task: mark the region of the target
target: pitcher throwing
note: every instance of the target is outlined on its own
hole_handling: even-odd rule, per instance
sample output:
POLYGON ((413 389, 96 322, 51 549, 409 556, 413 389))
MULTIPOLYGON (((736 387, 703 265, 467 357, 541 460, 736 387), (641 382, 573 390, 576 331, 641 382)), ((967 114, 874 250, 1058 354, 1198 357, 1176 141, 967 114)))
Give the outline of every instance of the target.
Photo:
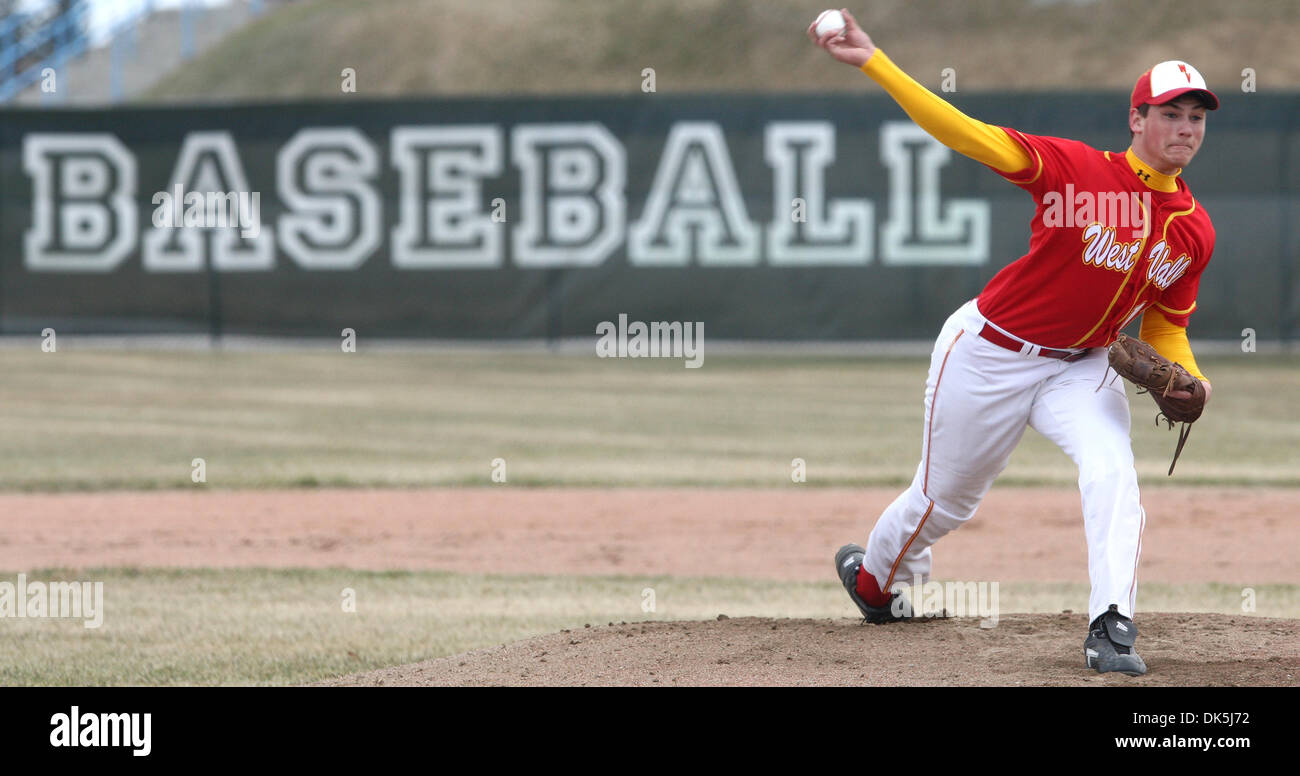
MULTIPOLYGON (((1137 570, 1145 521, 1131 449, 1129 408, 1122 382, 1107 380, 1107 349, 1126 325, 1141 315, 1141 339, 1199 379, 1209 397, 1210 385, 1195 363, 1186 334, 1201 275, 1213 252, 1215 236, 1211 221, 1179 175, 1202 146, 1207 111, 1218 109, 1218 101, 1195 68, 1182 61, 1162 61, 1137 79, 1127 115, 1132 145, 1123 152, 1099 151, 1081 142, 988 125, 963 114, 899 70, 844 9, 845 28, 818 36, 812 24, 808 36, 837 60, 861 69, 889 93, 916 123, 944 145, 983 164, 1035 198, 1028 253, 1000 270, 977 297, 958 308, 944 324, 933 349, 925 392, 921 459, 911 485, 881 514, 864 548, 851 544, 839 549, 834 563, 846 590, 867 621, 878 624, 910 616, 893 583, 930 576, 932 544, 971 518, 1029 425, 1060 446, 1077 463, 1091 584, 1085 665, 1100 671, 1140 675, 1148 670, 1135 649, 1137 570)), ((1191 390, 1169 395, 1191 399, 1191 390)))

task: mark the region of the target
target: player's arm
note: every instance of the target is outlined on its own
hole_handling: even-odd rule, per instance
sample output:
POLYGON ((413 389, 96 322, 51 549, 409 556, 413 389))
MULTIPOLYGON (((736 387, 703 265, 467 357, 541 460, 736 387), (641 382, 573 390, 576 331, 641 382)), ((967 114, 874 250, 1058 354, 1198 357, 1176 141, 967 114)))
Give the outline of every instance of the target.
MULTIPOLYGON (((1211 384, 1198 367, 1192 352, 1185 328, 1170 321, 1157 309, 1153 308, 1144 312, 1139 338, 1150 344, 1162 356, 1172 361, 1178 362, 1205 385, 1207 402, 1211 392, 1211 384)), ((1190 394, 1183 396, 1178 395, 1186 392, 1175 391, 1170 394, 1176 398, 1189 398, 1190 394)))
POLYGON ((911 78, 876 47, 847 10, 842 10, 847 27, 840 33, 829 33, 819 38, 815 32, 815 23, 809 27, 808 33, 815 43, 826 50, 837 60, 858 67, 884 88, 916 123, 945 146, 1002 172, 1010 173, 1026 169, 1033 163, 1026 151, 1003 130, 967 116, 911 78))

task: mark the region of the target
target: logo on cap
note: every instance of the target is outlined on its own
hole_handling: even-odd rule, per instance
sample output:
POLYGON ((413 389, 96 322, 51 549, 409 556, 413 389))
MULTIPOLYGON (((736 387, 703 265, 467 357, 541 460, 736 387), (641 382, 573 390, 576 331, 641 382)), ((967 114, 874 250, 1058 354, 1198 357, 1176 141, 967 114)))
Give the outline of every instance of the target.
POLYGON ((1136 108, 1144 104, 1166 104, 1189 92, 1197 92, 1203 95, 1209 109, 1213 110, 1218 108, 1218 98, 1207 88, 1204 78, 1191 64, 1177 60, 1171 60, 1157 64, 1139 78, 1133 91, 1131 105, 1136 108))

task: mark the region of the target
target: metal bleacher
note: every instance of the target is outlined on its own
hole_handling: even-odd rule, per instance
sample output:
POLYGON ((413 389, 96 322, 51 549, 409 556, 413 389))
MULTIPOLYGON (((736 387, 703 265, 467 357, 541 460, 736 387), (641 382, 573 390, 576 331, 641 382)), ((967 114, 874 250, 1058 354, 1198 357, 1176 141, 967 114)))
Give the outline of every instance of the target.
POLYGON ((0 22, 0 104, 118 103, 142 92, 173 68, 262 12, 265 0, 50 0, 19 3, 0 22))
POLYGON ((87 0, 72 0, 72 2, 51 3, 31 13, 13 12, 0 21, 0 102, 9 102, 20 92, 40 79, 43 73, 61 71, 68 61, 80 56, 89 48, 86 19, 89 11, 87 0))

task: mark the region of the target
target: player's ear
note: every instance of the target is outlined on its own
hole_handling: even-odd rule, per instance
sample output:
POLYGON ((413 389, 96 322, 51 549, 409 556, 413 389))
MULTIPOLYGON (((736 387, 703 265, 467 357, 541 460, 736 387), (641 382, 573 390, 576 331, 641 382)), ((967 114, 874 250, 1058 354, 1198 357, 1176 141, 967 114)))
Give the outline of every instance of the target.
POLYGON ((1131 108, 1129 116, 1129 125, 1131 133, 1135 134, 1142 130, 1145 117, 1137 108, 1131 108))

